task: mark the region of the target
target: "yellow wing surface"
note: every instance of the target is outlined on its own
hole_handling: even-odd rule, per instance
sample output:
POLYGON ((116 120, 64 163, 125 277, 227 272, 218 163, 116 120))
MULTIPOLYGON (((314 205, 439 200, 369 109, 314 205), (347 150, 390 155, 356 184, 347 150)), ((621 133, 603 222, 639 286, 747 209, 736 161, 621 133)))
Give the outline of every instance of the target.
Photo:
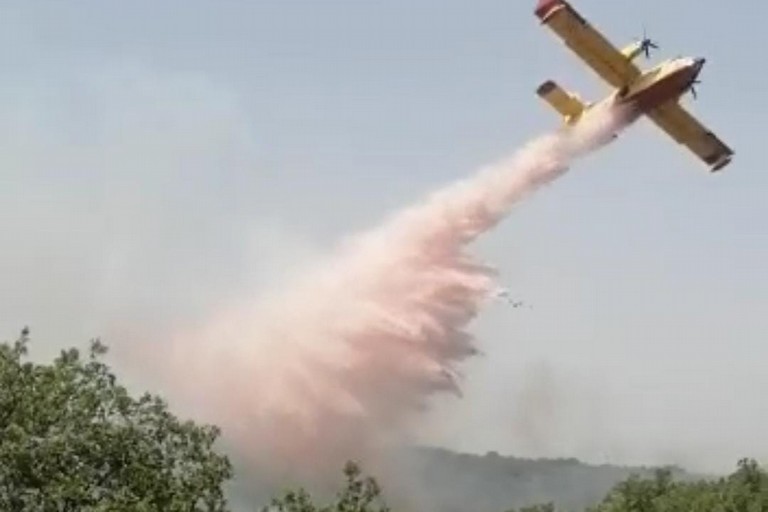
POLYGON ((543 24, 547 25, 563 40, 565 44, 592 68, 597 74, 614 87, 620 88, 632 82, 641 75, 641 71, 618 49, 594 28, 565 0, 540 0, 535 12, 543 24))
POLYGON ((734 152, 711 131, 704 126, 677 102, 669 102, 647 113, 648 117, 673 138, 678 143, 687 147, 696 155, 710 166, 713 172, 721 169, 731 162, 734 152))

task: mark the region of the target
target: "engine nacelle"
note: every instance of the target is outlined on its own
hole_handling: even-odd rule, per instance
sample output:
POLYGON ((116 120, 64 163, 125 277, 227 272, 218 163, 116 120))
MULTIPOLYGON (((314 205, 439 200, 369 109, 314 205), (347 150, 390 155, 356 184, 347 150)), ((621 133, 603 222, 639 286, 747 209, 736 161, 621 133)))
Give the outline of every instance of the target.
POLYGON ((622 55, 628 60, 632 62, 638 57, 644 53, 645 47, 643 41, 638 41, 627 46, 621 50, 622 55))

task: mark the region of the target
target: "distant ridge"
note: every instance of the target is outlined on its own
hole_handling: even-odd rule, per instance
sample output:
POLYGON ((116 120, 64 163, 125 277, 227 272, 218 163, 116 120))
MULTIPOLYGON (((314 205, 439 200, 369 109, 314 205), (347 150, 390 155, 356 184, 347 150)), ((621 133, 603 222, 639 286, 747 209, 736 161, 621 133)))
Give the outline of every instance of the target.
MULTIPOLYGON (((364 464, 362 469, 366 475, 374 476, 382 486, 383 496, 393 512, 501 512, 530 505, 553 502, 560 511, 582 512, 585 508, 599 503, 616 484, 634 474, 645 477, 653 475, 656 467, 635 467, 606 464, 586 464, 574 458, 531 459, 500 455, 494 451, 484 455, 459 453, 446 449, 420 446, 402 449, 390 454, 388 463, 375 467, 364 464)), ((332 499, 342 483, 341 470, 324 476, 323 483, 303 481, 266 482, 261 475, 240 471, 230 488, 229 497, 233 512, 252 512, 289 488, 303 487, 321 499, 332 499)), ((673 466, 664 466, 672 471, 675 478, 687 480, 705 478, 673 466)))
MULTIPOLYGON (((421 512, 499 512, 532 504, 554 502, 560 510, 582 510, 601 501, 614 485, 632 475, 651 476, 657 467, 630 467, 605 464, 596 465, 583 463, 574 458, 550 459, 527 459, 500 455, 492 451, 484 455, 466 454, 438 448, 419 447, 404 455, 406 471, 402 472, 396 482, 384 486, 385 493, 396 510, 412 509, 415 504, 421 512), (400 504, 400 496, 409 498, 400 504)), ((669 466, 676 479, 691 479, 693 475, 678 467, 669 466)))

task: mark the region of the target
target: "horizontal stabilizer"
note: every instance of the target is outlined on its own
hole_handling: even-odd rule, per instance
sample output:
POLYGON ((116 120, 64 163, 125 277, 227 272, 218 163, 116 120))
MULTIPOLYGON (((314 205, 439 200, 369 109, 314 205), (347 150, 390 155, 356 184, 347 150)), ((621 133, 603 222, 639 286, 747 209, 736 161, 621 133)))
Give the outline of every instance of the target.
POLYGON ((564 117, 566 123, 571 123, 577 120, 586 109, 586 105, 577 97, 568 93, 553 81, 550 80, 543 83, 537 90, 537 94, 548 103, 564 117))

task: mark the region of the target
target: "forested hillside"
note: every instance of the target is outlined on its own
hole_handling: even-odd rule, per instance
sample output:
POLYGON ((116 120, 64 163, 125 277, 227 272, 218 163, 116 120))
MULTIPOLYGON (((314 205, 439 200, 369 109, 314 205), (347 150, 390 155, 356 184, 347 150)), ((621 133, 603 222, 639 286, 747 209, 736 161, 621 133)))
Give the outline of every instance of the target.
MULTIPOLYGON (((579 510, 598 503, 614 485, 634 474, 646 477, 652 476, 654 470, 650 468, 584 464, 575 459, 535 460, 501 456, 492 452, 483 456, 457 453, 448 450, 421 448, 408 455, 408 478, 401 479, 399 484, 404 485, 406 493, 416 497, 431 510, 442 512, 456 512, 470 510, 475 512, 500 511, 510 508, 545 502, 553 502, 565 510, 579 510)), ((670 468, 671 473, 677 478, 688 479, 692 476, 677 468, 670 468)))

